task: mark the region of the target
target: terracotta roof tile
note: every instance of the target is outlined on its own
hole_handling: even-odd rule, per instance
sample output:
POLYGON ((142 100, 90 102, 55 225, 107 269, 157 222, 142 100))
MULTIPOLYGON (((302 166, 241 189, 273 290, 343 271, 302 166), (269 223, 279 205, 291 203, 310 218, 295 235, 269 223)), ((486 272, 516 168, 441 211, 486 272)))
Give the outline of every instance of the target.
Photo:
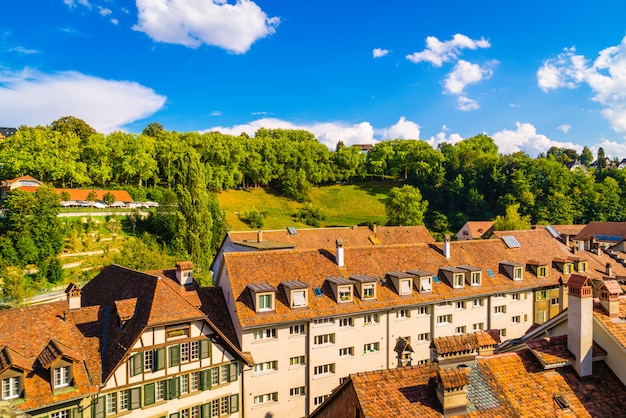
POLYGON ((8 347, 3 347, 0 351, 0 373, 11 367, 20 369, 28 371, 32 370, 32 362, 26 357, 8 347))
POLYGON ((619 343, 626 350, 626 299, 620 298, 619 301, 619 314, 617 318, 612 318, 608 316, 602 308, 599 303, 594 304, 594 310, 593 314, 595 318, 619 343))
POLYGON ((441 369, 439 376, 441 383, 444 389, 448 390, 453 389, 461 389, 469 384, 470 367, 464 367, 462 368, 455 368, 441 369))
MULTIPOLYGON (((451 255, 448 260, 443 254, 442 243, 344 247, 345 267, 339 267, 335 262, 334 252, 326 249, 299 249, 275 251, 224 252, 224 266, 228 274, 239 320, 244 328, 288 321, 296 321, 321 316, 355 313, 363 311, 436 302, 445 299, 471 298, 476 295, 520 290, 545 286, 555 286, 570 279, 549 263, 549 277, 538 277, 530 271, 524 272, 523 280, 514 281, 499 270, 499 263, 506 260, 524 264, 529 260, 540 258, 566 258, 572 255, 568 248, 543 229, 537 230, 506 232, 514 235, 521 244, 521 248, 509 249, 501 239, 450 242, 451 255), (483 272, 482 286, 466 286, 461 289, 454 289, 444 283, 433 283, 431 293, 419 293, 414 290, 410 296, 399 297, 390 280, 385 283, 379 282, 377 286, 376 299, 365 302, 356 297, 349 303, 338 304, 329 286, 325 281, 329 277, 349 277, 353 275, 365 275, 383 279, 388 272, 420 270, 436 274, 441 267, 454 267, 460 265, 469 265, 478 267, 484 272, 489 269, 494 273, 493 278, 483 272), (266 283, 277 288, 281 281, 298 280, 309 286, 308 310, 293 310, 278 295, 274 313, 255 314, 250 292, 246 290, 247 284, 266 283), (313 293, 313 287, 321 287, 322 297, 316 297, 313 293)), ((598 258, 595 254, 583 253, 589 262, 589 277, 600 278, 604 275, 606 259, 598 258)), ((616 275, 626 275, 626 268, 618 264, 613 268, 616 275)))

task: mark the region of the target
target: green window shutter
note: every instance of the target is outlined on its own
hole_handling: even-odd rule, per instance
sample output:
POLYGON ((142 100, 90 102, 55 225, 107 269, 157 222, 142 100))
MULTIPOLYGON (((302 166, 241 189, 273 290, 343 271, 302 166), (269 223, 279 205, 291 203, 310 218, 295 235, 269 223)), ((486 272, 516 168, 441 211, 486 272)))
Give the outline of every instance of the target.
POLYGON ((200 408, 200 418, 211 418, 211 404, 210 402, 208 403, 202 404, 200 408))
POLYGON ((140 409, 142 405, 141 400, 141 387, 137 388, 133 388, 129 390, 129 410, 140 409))
POLYGON ((169 365, 170 367, 177 366, 180 364, 180 347, 179 345, 176 345, 169 347, 169 354, 170 358, 169 365))
POLYGON ((229 366, 229 373, 228 380, 229 382, 236 381, 238 378, 238 363, 236 362, 232 362, 229 366))
POLYGON ((143 354, 142 352, 131 356, 130 359, 130 364, 131 368, 130 373, 131 376, 135 376, 140 374, 143 373, 144 362, 143 359, 143 354))
POLYGON ((93 407, 92 409, 93 413, 92 414, 93 418, 101 418, 105 416, 105 406, 106 398, 105 396, 101 396, 97 398, 96 403, 93 407))
POLYGON ((165 349, 166 348, 162 347, 156 349, 154 354, 156 358, 155 359, 155 364, 154 362, 156 369, 154 370, 160 370, 164 369, 165 365, 165 349))
POLYGON ((174 399, 179 397, 180 395, 180 377, 174 377, 176 378, 171 378, 169 381, 169 399, 174 399))
POLYGON ((201 390, 205 390, 209 388, 210 388, 210 370, 203 370, 200 372, 200 376, 199 389, 201 390))
POLYGON ((154 382, 149 384, 144 385, 144 405, 150 405, 155 403, 155 386, 154 382))
POLYGON ((239 394, 232 394, 230 397, 230 413, 238 412, 239 410, 239 394))
POLYGON ((210 342, 209 338, 204 340, 200 340, 200 359, 204 359, 210 357, 210 342))

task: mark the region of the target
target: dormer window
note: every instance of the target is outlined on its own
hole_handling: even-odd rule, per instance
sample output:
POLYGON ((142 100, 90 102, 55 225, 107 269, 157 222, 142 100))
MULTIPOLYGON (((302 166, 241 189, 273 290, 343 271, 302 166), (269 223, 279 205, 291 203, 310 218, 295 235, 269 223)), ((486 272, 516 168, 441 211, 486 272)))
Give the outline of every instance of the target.
POLYGON ((259 312, 269 311, 273 310, 273 294, 268 293, 266 294, 261 294, 257 295, 258 309, 259 312))
POLYGON ((548 277, 549 271, 548 263, 532 260, 533 261, 528 261, 527 264, 528 268, 539 278, 541 278, 548 277))
POLYGON ((388 275, 397 291, 400 296, 407 296, 412 295, 413 279, 414 275, 402 272, 389 272, 388 275))
POLYGON ((259 283, 255 284, 250 284, 247 286, 251 291, 253 298, 256 313, 257 312, 267 312, 275 310, 275 298, 276 288, 267 283, 259 283))
POLYGON ((524 265, 520 263, 508 261, 500 262, 500 272, 503 273, 511 279, 515 281, 519 281, 523 280, 523 275, 524 265))
POLYGON ((353 287, 354 285, 352 281, 343 277, 331 277, 327 279, 327 280, 331 287, 338 303, 342 303, 349 302, 353 301, 353 287))
POLYGON ((464 287, 464 275, 462 274, 454 274, 454 288, 460 288, 464 287))
POLYGON ((573 264, 571 260, 565 259, 555 259, 553 261, 557 268, 564 274, 569 274, 573 273, 573 264))
POLYGON ((588 265, 586 261, 580 261, 579 263, 578 261, 577 271, 580 272, 586 272, 588 269, 588 265))
POLYGON ((415 276, 416 284, 420 293, 432 292, 432 273, 426 271, 416 270, 407 271, 407 273, 415 276))
POLYGON ((354 275, 349 277, 356 284, 358 294, 363 301, 376 299, 376 287, 378 281, 376 277, 364 275, 354 275))
POLYGON ((459 266, 459 268, 465 271, 467 283, 473 286, 480 286, 482 282, 482 271, 480 268, 471 266, 459 266))
POLYGON ((339 301, 342 302, 347 302, 352 301, 352 286, 342 286, 340 287, 339 288, 339 301))
POLYGON ((433 279, 429 276, 427 277, 422 277, 420 280, 420 292, 431 292, 432 290, 432 286, 431 279, 433 279))
POLYGON ((281 282, 286 294, 289 304, 290 308, 300 308, 308 306, 308 285, 298 280, 294 280, 288 281, 281 282))
POLYGON ((69 386, 70 382, 70 366, 60 366, 62 367, 57 367, 53 369, 53 385, 54 389, 69 386))
POLYGON ((20 396, 21 388, 21 376, 13 376, 11 377, 3 378, 1 382, 2 387, 1 390, 1 400, 8 400, 16 398, 20 396))

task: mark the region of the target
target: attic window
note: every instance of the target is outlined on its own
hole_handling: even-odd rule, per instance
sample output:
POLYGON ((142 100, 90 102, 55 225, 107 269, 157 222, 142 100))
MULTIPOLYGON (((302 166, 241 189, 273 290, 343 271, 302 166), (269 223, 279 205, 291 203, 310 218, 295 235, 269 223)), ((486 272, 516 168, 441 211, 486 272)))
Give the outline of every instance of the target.
POLYGON ((401 280, 400 283, 400 294, 403 295, 407 295, 411 294, 411 280, 409 279, 405 279, 407 280, 401 280))
POLYGON ((307 305, 306 298, 305 290, 296 290, 292 291, 292 306, 295 307, 302 307, 307 305))
POLYGON ((321 288, 316 286, 316 287, 313 288, 314 293, 317 298, 322 297, 323 295, 321 288))
POLYGON ((522 280, 523 272, 523 271, 522 267, 514 267, 513 272, 513 276, 514 280, 522 280))
POLYGON ((373 284, 364 284, 363 287, 363 292, 362 299, 370 299, 375 297, 375 285, 373 284))
POLYGON ((275 296, 271 293, 267 293, 265 294, 258 294, 257 297, 257 302, 258 312, 262 312, 269 311, 273 310, 273 296, 275 296))
POLYGON ((480 286, 481 284, 481 272, 479 271, 473 271, 475 272, 471 272, 471 285, 474 286, 480 286))
POLYGON ((70 382, 70 366, 62 366, 53 369, 53 388, 59 388, 69 386, 70 382))
POLYGON ((421 283, 420 292, 431 292, 432 290, 431 278, 429 277, 425 277, 421 278, 421 283))
POLYGON ((342 286, 338 288, 339 297, 339 301, 342 302, 347 302, 352 301, 352 286, 342 286))
POLYGON ((462 274, 454 274, 454 288, 463 288, 464 286, 464 275, 462 274))
POLYGON ((569 402, 562 396, 564 395, 558 395, 554 397, 554 400, 559 408, 565 412, 571 412, 571 408, 569 402))
POLYGON ((586 272, 588 267, 587 264, 588 263, 584 261, 580 261, 579 263, 578 261, 577 271, 580 272, 586 272))
POLYGON ((20 391, 21 383, 20 385, 21 376, 14 376, 6 378, 1 381, 2 386, 1 391, 1 395, 0 400, 7 400, 19 397, 21 390, 20 391))

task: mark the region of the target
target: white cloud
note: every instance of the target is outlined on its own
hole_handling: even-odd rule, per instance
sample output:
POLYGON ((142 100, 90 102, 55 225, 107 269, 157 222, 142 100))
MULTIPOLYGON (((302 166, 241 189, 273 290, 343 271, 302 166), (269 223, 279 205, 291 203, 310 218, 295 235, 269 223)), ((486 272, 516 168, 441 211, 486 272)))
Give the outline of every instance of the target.
POLYGON ((20 46, 18 46, 13 48, 9 51, 20 53, 18 54, 30 55, 39 53, 39 51, 37 50, 32 49, 28 49, 24 47, 20 46))
POLYGON ((477 101, 473 99, 469 98, 465 96, 459 96, 457 99, 457 107, 459 110, 466 111, 470 111, 475 110, 480 108, 480 107, 477 101))
POLYGON ((597 157, 597 152, 598 148, 602 147, 605 152, 605 155, 610 158, 624 158, 626 155, 626 143, 619 143, 605 139, 603 140, 593 147, 589 147, 593 154, 597 157))
POLYGON ((563 124, 559 126, 556 128, 565 133, 566 133, 571 129, 571 125, 567 124, 563 124))
POLYGON ((210 112, 210 116, 217 117, 222 116, 222 112, 217 110, 210 112))
POLYGON ((561 142, 553 140, 542 134, 537 133, 536 129, 532 124, 516 122, 516 130, 504 130, 495 133, 491 136, 499 148, 499 152, 503 154, 510 154, 515 152, 522 151, 532 157, 536 157, 541 153, 545 153, 553 146, 575 149, 579 153, 582 151, 583 147, 570 142, 561 142))
POLYGON ((335 149, 337 142, 342 141, 347 145, 374 143, 382 139, 404 138, 409 139, 418 139, 420 134, 420 126, 413 122, 407 121, 405 117, 401 117, 398 122, 390 127, 375 130, 369 122, 363 122, 355 124, 350 124, 342 122, 333 122, 298 124, 274 118, 263 118, 244 124, 227 127, 220 126, 209 128, 204 131, 218 131, 225 134, 238 135, 244 132, 252 137, 259 128, 276 129, 299 129, 306 130, 314 134, 319 141, 330 149, 335 149))
POLYGON ((610 123, 614 131, 621 133, 626 133, 626 36, 619 45, 606 48, 598 53, 596 60, 592 63, 583 56, 576 54, 575 48, 567 48, 555 58, 546 60, 542 66, 537 72, 538 84, 546 93, 551 89, 564 88, 575 88, 585 83, 590 87, 593 93, 591 98, 604 107, 602 114, 610 123))
POLYGON ((483 78, 489 78, 493 72, 488 68, 481 68, 478 64, 474 64, 464 60, 459 60, 456 64, 452 72, 450 72, 444 82, 445 91, 452 94, 462 94, 465 88, 469 84, 479 83, 483 78))
POLYGON ((435 136, 431 136, 426 142, 430 144, 433 148, 437 148, 441 143, 447 143, 454 144, 463 140, 463 138, 457 133, 452 134, 448 135, 446 133, 448 130, 446 126, 444 125, 441 132, 437 133, 435 136))
POLYGON ((105 16, 106 16, 112 13, 112 10, 107 8, 100 7, 98 7, 100 15, 105 16))
POLYGON ((203 44, 216 46, 237 54, 244 54, 256 40, 273 34, 280 21, 278 17, 269 18, 258 5, 249 0, 239 0, 234 4, 229 4, 224 1, 190 0, 136 0, 138 11, 138 22, 133 29, 145 33, 155 41, 182 45, 195 48, 203 44))
POLYGON ((157 94, 151 89, 134 82, 128 81, 107 80, 74 72, 61 72, 53 74, 42 74, 25 68, 20 72, 5 72, 0 75, 0 112, 3 116, 3 121, 7 126, 34 125, 47 125, 61 117, 70 115, 84 120, 96 130, 105 133, 121 129, 124 125, 151 115, 164 105, 166 98, 157 94))
POLYGON ((84 6, 88 8, 91 8, 91 5, 88 0, 78 0, 77 2, 74 0, 63 0, 64 4, 65 4, 69 7, 72 8, 76 7, 76 3, 77 3, 84 6))
POLYGON ((376 132, 381 134, 382 139, 420 139, 420 126, 416 123, 411 121, 407 121, 404 116, 401 116, 397 123, 390 127, 376 132))
POLYGON ((455 34, 451 40, 442 42, 432 35, 426 38, 426 49, 421 52, 416 52, 406 56, 407 59, 414 63, 418 63, 424 61, 429 62, 436 67, 440 67, 445 62, 451 61, 456 59, 462 49, 469 49, 474 50, 480 48, 488 48, 491 46, 489 42, 483 38, 479 40, 473 40, 466 36, 461 34, 455 34))
POLYGON ((109 20, 112 22, 111 23, 115 25, 118 25, 119 24, 119 20, 114 18, 113 18, 109 20))
POLYGON ((390 52, 389 50, 385 49, 376 48, 372 51, 373 55, 373 58, 378 58, 383 57, 389 54, 390 52))

